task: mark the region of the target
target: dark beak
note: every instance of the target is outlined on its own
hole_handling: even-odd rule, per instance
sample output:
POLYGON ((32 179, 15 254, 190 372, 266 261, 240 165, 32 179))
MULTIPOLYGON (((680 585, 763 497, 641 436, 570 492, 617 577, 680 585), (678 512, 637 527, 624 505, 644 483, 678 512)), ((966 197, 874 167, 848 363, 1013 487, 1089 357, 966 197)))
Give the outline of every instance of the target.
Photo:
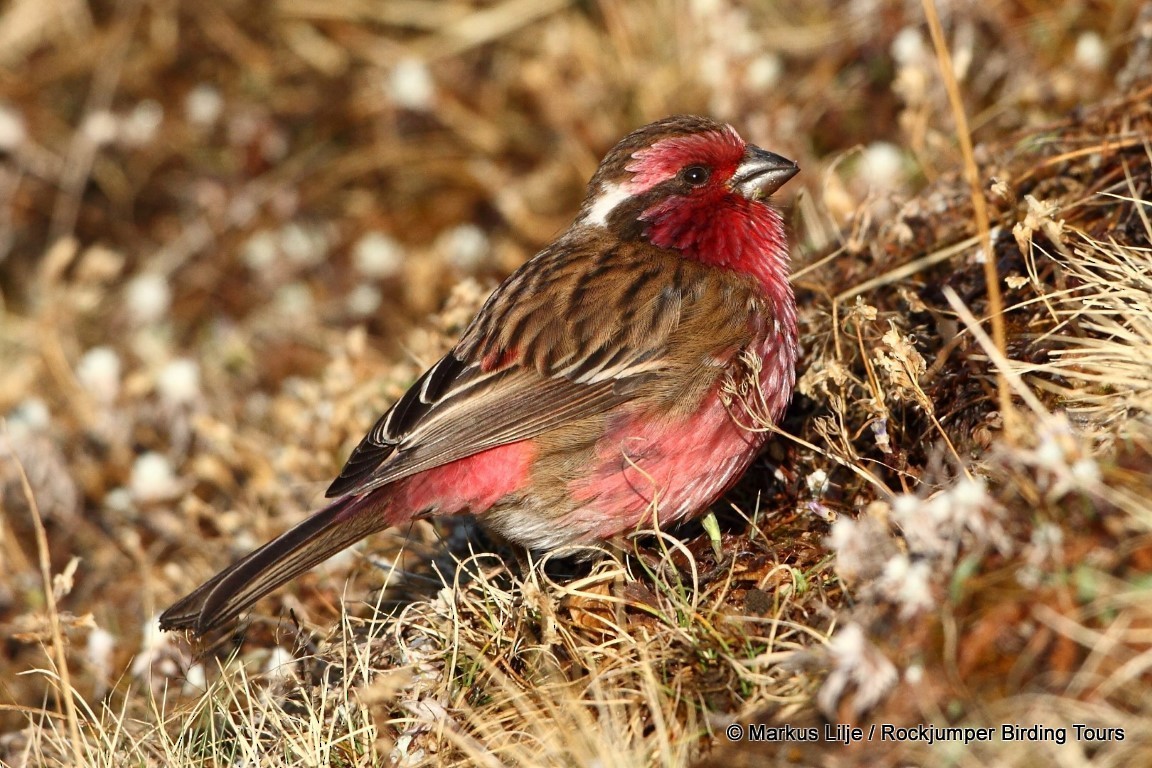
POLYGON ((753 200, 771 195, 781 188, 786 182, 798 173, 800 169, 794 161, 752 145, 747 145, 744 157, 729 181, 729 187, 745 197, 753 200))

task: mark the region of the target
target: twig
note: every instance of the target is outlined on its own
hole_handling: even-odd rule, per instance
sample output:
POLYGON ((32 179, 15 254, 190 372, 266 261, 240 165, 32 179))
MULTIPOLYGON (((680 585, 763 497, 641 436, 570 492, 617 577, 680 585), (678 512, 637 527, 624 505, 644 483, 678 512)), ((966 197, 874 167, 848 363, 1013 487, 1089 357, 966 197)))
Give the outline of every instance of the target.
MULTIPOLYGON (((60 190, 52 214, 49 243, 72 234, 78 217, 84 190, 99 150, 99 144, 90 137, 81 125, 76 129, 65 160, 59 184, 60 190)), ((139 15, 141 0, 128 0, 119 7, 122 14, 120 27, 112 37, 107 55, 96 70, 81 120, 108 109, 115 94, 139 15)))
POLYGON ((50 555, 46 532, 40 511, 22 461, 14 453, 12 459, 19 473, 23 492, 30 509, 35 531, 41 576, 44 589, 47 614, 51 629, 53 649, 55 655, 61 693, 72 746, 74 765, 78 768, 85 766, 85 755, 80 733, 78 714, 70 680, 70 676, 52 577, 50 555))
MULTIPOLYGON (((945 40, 934 0, 922 0, 931 35, 956 125, 957 136, 964 159, 964 174, 970 188, 977 232, 981 245, 992 335, 997 350, 1003 355, 1007 349, 1006 332, 1003 317, 1003 304, 998 273, 992 248, 987 207, 981 186, 969 127, 949 50, 945 40)), ((1014 414, 1008 382, 1002 374, 997 379, 1000 410, 1004 417, 1005 435, 1014 436, 1014 414)))

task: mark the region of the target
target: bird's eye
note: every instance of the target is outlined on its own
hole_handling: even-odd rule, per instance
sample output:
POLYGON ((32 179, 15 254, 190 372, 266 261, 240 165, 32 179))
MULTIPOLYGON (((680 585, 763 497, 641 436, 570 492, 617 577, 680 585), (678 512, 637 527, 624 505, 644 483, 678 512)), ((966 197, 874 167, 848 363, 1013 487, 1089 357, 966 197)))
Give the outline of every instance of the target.
POLYGON ((681 172, 680 175, 683 180, 694 186, 699 186, 705 183, 710 176, 710 171, 707 167, 696 165, 685 167, 681 172))

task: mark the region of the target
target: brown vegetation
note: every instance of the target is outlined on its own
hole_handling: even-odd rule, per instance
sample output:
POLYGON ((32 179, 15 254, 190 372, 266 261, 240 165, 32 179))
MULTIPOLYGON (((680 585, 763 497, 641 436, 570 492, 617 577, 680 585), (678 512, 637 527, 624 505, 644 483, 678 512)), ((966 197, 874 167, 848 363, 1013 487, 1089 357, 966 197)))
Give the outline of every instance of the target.
POLYGON ((0 374, 0 761, 14 765, 236 765, 504 764, 1143 765, 1152 762, 1152 608, 1147 597, 1152 549, 1152 10, 1130 4, 948 5, 940 20, 975 146, 967 158, 921 7, 899 3, 743 4, 719 0, 269 3, 18 0, 0 11, 0 374), (229 561, 298 520, 316 501, 361 432, 459 332, 490 287, 567 223, 602 152, 630 127, 675 111, 709 113, 802 165, 791 209, 804 348, 800 387, 778 438, 721 510, 722 561, 696 524, 637 542, 639 555, 509 570, 510 555, 461 521, 380 535, 263 601, 239 633, 196 646, 153 629, 157 611, 229 561), (974 728, 1005 723, 1067 728, 1067 741, 728 743, 730 723, 824 727, 828 722, 974 728), (1078 740, 1072 724, 1124 730, 1124 739, 1078 740))

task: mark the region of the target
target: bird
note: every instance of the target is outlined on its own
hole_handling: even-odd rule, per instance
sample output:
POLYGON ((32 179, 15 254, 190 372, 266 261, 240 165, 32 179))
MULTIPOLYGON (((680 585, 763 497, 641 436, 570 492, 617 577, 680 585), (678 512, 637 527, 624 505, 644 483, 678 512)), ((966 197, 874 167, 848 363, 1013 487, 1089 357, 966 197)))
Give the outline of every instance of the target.
POLYGON ((545 552, 571 545, 596 545, 700 515, 742 476, 769 437, 763 426, 780 420, 793 391, 798 350, 796 304, 791 286, 788 239, 782 216, 769 198, 800 170, 794 161, 745 142, 732 126, 706 117, 676 114, 638 128, 621 139, 605 156, 589 182, 585 198, 571 226, 508 277, 487 299, 453 348, 419 377, 365 435, 327 491, 331 503, 223 570, 161 613, 161 628, 203 634, 229 624, 269 592, 372 533, 419 519, 468 513, 498 536, 529 551, 545 552))

